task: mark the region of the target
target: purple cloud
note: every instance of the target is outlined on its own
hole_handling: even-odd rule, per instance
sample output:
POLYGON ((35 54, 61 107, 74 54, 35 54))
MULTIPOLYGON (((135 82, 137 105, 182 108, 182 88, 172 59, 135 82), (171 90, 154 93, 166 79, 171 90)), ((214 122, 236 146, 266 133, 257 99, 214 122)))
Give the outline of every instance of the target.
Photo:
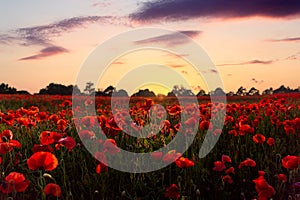
POLYGON ((181 45, 185 43, 189 42, 188 38, 182 37, 182 33, 192 38, 196 37, 197 36, 202 33, 202 31, 193 30, 189 30, 185 31, 178 31, 181 33, 180 35, 179 33, 174 33, 162 35, 141 40, 136 41, 133 43, 141 45, 157 43, 162 43, 170 47, 181 45))
POLYGON ((292 37, 288 38, 278 39, 272 39, 266 41, 275 42, 300 42, 300 37, 292 37))
POLYGON ((266 65, 271 64, 275 61, 271 60, 264 61, 262 60, 252 60, 250 61, 238 63, 230 63, 220 64, 216 66, 226 66, 241 65, 246 65, 257 64, 261 64, 266 65))
POLYGON ((43 49, 37 54, 32 56, 26 57, 19 59, 20 61, 29 60, 35 60, 40 59, 51 56, 64 53, 68 52, 68 50, 62 47, 56 46, 49 46, 51 47, 47 47, 43 49))
POLYGON ((149 2, 143 3, 141 7, 134 13, 130 16, 133 20, 142 21, 174 20, 183 20, 193 18, 206 17, 229 18, 260 16, 266 17, 277 18, 294 17, 300 14, 300 0, 242 0, 238 1, 228 0, 155 0, 149 2))

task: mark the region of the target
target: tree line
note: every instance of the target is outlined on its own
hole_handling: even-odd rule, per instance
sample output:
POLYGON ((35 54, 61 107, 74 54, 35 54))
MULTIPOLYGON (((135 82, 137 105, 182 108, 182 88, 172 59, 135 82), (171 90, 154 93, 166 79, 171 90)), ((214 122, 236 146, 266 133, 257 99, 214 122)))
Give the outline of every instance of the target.
MULTIPOLYGON (((169 96, 194 96, 192 95, 201 96, 217 95, 236 96, 242 96, 265 95, 270 94, 291 93, 300 92, 300 87, 296 88, 297 89, 292 89, 283 85, 276 89, 271 88, 265 89, 261 94, 259 90, 252 86, 248 91, 244 86, 239 87, 236 92, 232 91, 225 93, 221 88, 217 88, 213 91, 207 93, 202 88, 196 95, 189 89, 187 89, 182 86, 176 86, 166 95, 169 96)), ((93 83, 87 82, 85 87, 82 92, 77 86, 70 85, 66 86, 62 84, 55 83, 51 83, 44 88, 40 89, 38 93, 35 93, 35 95, 72 95, 73 93, 81 95, 110 96, 114 93, 115 96, 128 96, 127 91, 123 89, 117 90, 114 86, 109 86, 103 90, 99 89, 96 90, 93 83)), ((0 94, 20 94, 31 95, 28 91, 23 90, 19 90, 4 83, 0 83, 0 94)), ((142 89, 132 95, 133 96, 140 96, 155 97, 156 95, 154 92, 148 89, 142 89)))

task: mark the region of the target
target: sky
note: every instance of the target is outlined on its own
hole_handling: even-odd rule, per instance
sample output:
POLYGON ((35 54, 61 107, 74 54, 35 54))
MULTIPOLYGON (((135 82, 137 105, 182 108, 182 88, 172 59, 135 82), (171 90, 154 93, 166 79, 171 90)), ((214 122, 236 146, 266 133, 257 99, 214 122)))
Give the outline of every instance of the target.
MULTIPOLYGON (((0 2, 0 81, 8 84, 20 90, 26 90, 34 94, 51 83, 57 83, 68 85, 77 83, 80 71, 91 59, 91 54, 104 47, 103 43, 114 40, 118 35, 139 29, 150 28, 162 29, 161 34, 149 32, 145 34, 136 35, 128 44, 134 51, 121 53, 123 43, 114 43, 115 47, 105 49, 98 57, 102 59, 110 57, 114 58, 105 68, 105 73, 99 75, 96 88, 104 89, 110 85, 122 87, 133 91, 148 87, 158 93, 166 93, 172 87, 165 82, 187 85, 196 93, 201 89, 209 90, 207 79, 212 75, 219 76, 223 83, 223 87, 226 92, 235 91, 242 85, 248 89, 254 87, 262 91, 270 87, 277 88, 282 85, 297 89, 300 85, 300 0, 230 0, 144 0, 140 1, 136 0, 61 0, 43 1, 33 0, 21 1, 12 0, 0 2), (191 42, 198 45, 207 55, 214 66, 206 65, 195 67, 196 63, 190 63, 189 56, 199 53, 190 51, 188 46, 191 42), (152 47, 157 45, 164 48, 159 49, 139 48, 142 47, 152 47), (149 77, 154 80, 143 83, 149 77), (159 79, 163 79, 159 84, 159 79)), ((100 65, 102 61, 95 59, 93 63, 100 65)))

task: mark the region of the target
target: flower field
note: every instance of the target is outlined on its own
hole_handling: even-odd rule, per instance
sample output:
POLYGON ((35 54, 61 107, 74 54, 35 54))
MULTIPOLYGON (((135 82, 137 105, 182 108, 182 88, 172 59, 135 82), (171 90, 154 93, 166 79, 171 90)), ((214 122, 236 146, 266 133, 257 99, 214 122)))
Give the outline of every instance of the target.
MULTIPOLYGON (((128 129, 138 131, 140 127, 149 124, 150 109, 152 105, 158 103, 164 107, 167 112, 159 111, 163 107, 158 107, 156 111, 157 118, 161 118, 165 115, 166 119, 158 123, 159 133, 150 135, 146 138, 137 138, 127 135, 117 124, 123 123, 122 113, 127 112, 121 108, 117 111, 118 120, 113 117, 109 98, 96 97, 96 116, 85 112, 81 118, 73 118, 72 101, 71 96, 44 96, 0 95, 0 170, 1 174, 0 199, 145 199, 260 199, 300 199, 300 99, 299 95, 286 96, 282 95, 250 98, 242 97, 229 97, 227 105, 215 105, 213 109, 209 98, 199 98, 199 104, 188 107, 181 107, 176 99, 170 98, 131 98, 129 114, 134 122, 128 129), (104 160, 108 154, 118 157, 119 147, 123 150, 140 153, 151 152, 153 162, 160 161, 174 161, 173 163, 157 171, 145 173, 131 173, 121 172, 110 167, 104 162, 99 162, 96 158, 104 160), (171 149, 165 154, 155 150, 169 144, 181 127, 185 128, 187 138, 189 134, 189 127, 199 127, 194 141, 187 151, 181 154, 171 149), (208 128, 220 137, 215 147, 205 158, 199 159, 198 154, 208 128), (216 129, 211 125, 210 121, 217 117, 219 110, 225 106, 226 110, 226 115, 223 129, 216 129), (195 108, 199 109, 200 121, 180 118, 181 113, 188 112, 193 113, 195 108), (93 128, 100 126, 107 139, 103 140, 93 128), (91 154, 82 142, 83 137, 95 150, 91 154)), ((89 107, 91 103, 85 100, 85 107, 89 107)), ((75 112, 84 112, 79 109, 75 112)))

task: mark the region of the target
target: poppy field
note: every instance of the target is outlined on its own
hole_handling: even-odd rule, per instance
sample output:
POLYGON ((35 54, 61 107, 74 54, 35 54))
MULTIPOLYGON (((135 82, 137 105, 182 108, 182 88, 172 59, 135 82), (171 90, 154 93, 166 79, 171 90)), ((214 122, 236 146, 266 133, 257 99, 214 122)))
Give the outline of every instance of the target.
MULTIPOLYGON (((213 106, 209 98, 198 98, 198 105, 181 107, 176 99, 171 97, 159 98, 145 98, 139 97, 131 98, 129 114, 134 122, 128 129, 137 131, 149 123, 151 106, 157 103, 161 105, 156 111, 157 119, 165 115, 166 119, 158 123, 159 132, 144 138, 136 138, 128 135, 117 124, 122 124, 122 113, 128 112, 119 108, 117 112, 118 119, 113 117, 109 97, 96 97, 96 115, 75 108, 76 112, 85 112, 81 118, 74 118, 71 96, 21 95, 0 95, 0 199, 96 199, 188 199, 192 200, 211 199, 239 199, 243 200, 254 199, 262 200, 273 199, 300 199, 300 96, 296 95, 271 95, 252 98, 240 97, 229 98, 227 105, 219 104, 213 106), (104 162, 99 162, 97 158, 104 160, 108 154, 117 157, 120 149, 140 153, 151 152, 153 161, 174 161, 173 163, 159 170, 146 173, 126 173, 111 168, 104 162), (156 150, 169 144, 182 126, 188 138, 190 127, 197 127, 197 134, 188 150, 181 154, 170 148, 166 155, 156 150), (212 151, 205 157, 200 159, 198 155, 200 147, 208 130, 212 130, 215 135, 220 137, 212 151), (209 122, 218 116, 218 111, 222 108, 227 109, 223 129, 217 129, 209 122), (184 119, 179 116, 185 112, 201 114, 199 122, 192 118, 184 119), (90 153, 82 142, 83 137, 95 150, 90 153), (100 127, 107 139, 102 139, 94 127, 100 127), (163 107, 166 112, 160 111, 163 107), (200 110, 195 113, 195 108, 200 110)), ((88 108, 92 103, 86 100, 83 105, 88 108)))

